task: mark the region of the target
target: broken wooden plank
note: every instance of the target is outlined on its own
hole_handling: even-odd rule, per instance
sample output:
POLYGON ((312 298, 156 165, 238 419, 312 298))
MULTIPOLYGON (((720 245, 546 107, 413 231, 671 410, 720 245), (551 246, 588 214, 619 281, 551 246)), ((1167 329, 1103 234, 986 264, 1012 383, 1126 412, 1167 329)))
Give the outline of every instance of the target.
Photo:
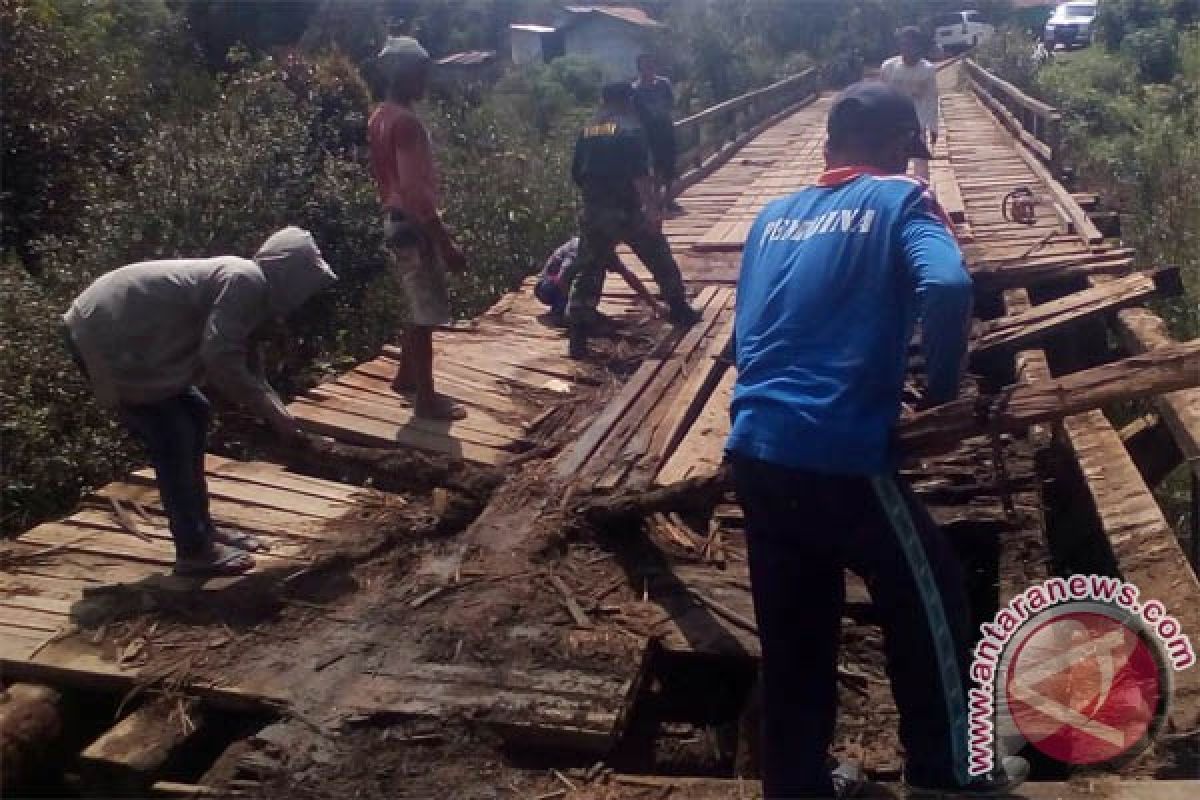
POLYGON ((128 715, 86 747, 80 755, 81 765, 91 779, 128 790, 142 790, 151 783, 170 758, 204 723, 203 715, 195 701, 161 696, 151 700, 128 715))
POLYGON ((1148 273, 1137 273, 1112 280, 1101 285, 1034 306, 1026 311, 983 323, 971 345, 972 355, 980 355, 1001 349, 1014 350, 1081 323, 1123 308, 1128 308, 1156 295, 1176 295, 1183 291, 1178 268, 1170 267, 1148 273))

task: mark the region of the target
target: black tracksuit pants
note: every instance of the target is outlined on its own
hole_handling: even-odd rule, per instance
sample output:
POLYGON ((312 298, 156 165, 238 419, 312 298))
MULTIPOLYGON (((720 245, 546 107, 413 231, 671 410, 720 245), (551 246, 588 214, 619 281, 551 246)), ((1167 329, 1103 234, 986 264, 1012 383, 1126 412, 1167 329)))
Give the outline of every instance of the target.
POLYGON ((969 639, 969 615, 960 566, 945 537, 915 498, 892 477, 835 476, 785 468, 759 461, 734 457, 733 466, 738 496, 745 512, 754 603, 762 649, 763 713, 762 768, 766 798, 832 797, 828 760, 837 709, 836 673, 846 568, 863 577, 882 623, 888 671, 900 715, 900 736, 906 751, 906 778, 921 785, 952 785, 966 778, 966 679, 969 639))

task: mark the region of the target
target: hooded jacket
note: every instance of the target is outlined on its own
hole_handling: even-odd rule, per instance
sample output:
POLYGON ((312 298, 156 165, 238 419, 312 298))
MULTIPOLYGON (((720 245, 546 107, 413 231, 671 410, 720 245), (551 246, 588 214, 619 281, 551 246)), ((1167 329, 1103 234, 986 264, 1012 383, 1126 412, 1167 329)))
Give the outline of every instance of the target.
POLYGON ((280 405, 272 389, 250 370, 247 361, 252 333, 266 319, 287 315, 320 290, 336 282, 336 276, 322 258, 311 234, 301 228, 289 227, 272 234, 251 260, 233 256, 140 262, 117 269, 100 277, 75 299, 63 319, 86 366, 98 399, 107 406, 153 403, 178 394, 191 385, 202 382, 215 386, 222 394, 261 415, 280 405))

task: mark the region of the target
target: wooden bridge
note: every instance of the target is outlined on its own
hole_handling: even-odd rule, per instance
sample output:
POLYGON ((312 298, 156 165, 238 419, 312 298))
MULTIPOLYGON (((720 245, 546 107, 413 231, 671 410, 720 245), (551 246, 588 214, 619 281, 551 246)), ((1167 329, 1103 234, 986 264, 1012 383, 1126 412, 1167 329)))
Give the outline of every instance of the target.
MULTIPOLYGON (((618 325, 594 365, 569 361, 561 331, 544 325, 529 280, 477 319, 437 335, 438 386, 470 410, 462 422, 436 423, 413 418, 408 401, 388 388, 397 365, 392 349, 295 399, 290 409, 311 431, 350 447, 284 464, 208 459, 208 478, 217 522, 262 534, 273 548, 251 577, 195 583, 165 576, 173 553, 150 471, 95 491, 77 513, 20 535, 0 552, 0 678, 10 686, 0 723, 31 703, 54 706, 53 690, 122 693, 138 688, 159 699, 127 704, 115 728, 98 731, 78 760, 85 773, 132 776, 163 797, 205 792, 169 779, 163 765, 194 733, 160 713, 165 697, 202 723, 204 709, 272 709, 311 735, 367 719, 471 719, 519 748, 553 747, 616 760, 672 731, 669 713, 647 740, 634 722, 673 679, 663 663, 702 675, 752 667, 758 654, 738 507, 721 502, 711 514, 655 513, 623 533, 578 531, 570 509, 595 492, 644 491, 713 472, 720 462, 734 375, 729 357, 735 282, 748 227, 765 201, 808 185, 819 174, 830 93, 819 93, 813 70, 680 122, 688 168, 682 214, 665 226, 703 320, 684 334, 671 332, 649 317, 627 288, 610 278, 601 307, 618 325), (355 447, 425 453, 406 476, 339 462, 355 447), (485 507, 464 531, 439 524, 463 497, 485 507)), ((932 166, 932 186, 952 217, 978 287, 970 393, 1014 383, 1058 400, 1026 433, 967 437, 952 451, 907 463, 903 472, 967 556, 976 618, 982 621, 1030 584, 1064 571, 1117 574, 1163 604, 1190 637, 1200 637, 1200 590, 1194 570, 1200 536, 1174 529, 1155 499, 1153 488, 1183 462, 1200 472, 1200 381, 1200 350, 1175 343, 1145 301, 1180 290, 1177 271, 1140 268, 1089 194, 1073 194, 1056 180, 1062 159, 1058 113, 969 63, 949 62, 941 72, 943 130, 932 166), (1120 427, 1098 406, 1064 416, 1053 411, 1115 375, 1132 396, 1172 387, 1148 401, 1151 411, 1120 427), (1005 218, 1001 201, 1016 187, 1029 187, 1038 199, 1037 220, 1028 226, 1005 218)), ((845 626, 847 687, 836 747, 885 781, 900 774, 894 703, 879 664, 880 641, 866 588, 850 575, 845 626)), ((753 786, 714 779, 512 769, 506 779, 544 798, 751 797, 753 786)), ((1110 798, 1184 798, 1200 789, 1155 749, 1112 777, 1088 777, 1110 798)), ((1199 667, 1177 673, 1165 731, 1176 741, 1194 743, 1200 724, 1199 667)), ((1032 783, 1028 798, 1092 797, 1088 783, 1032 783)), ((745 690, 725 713, 744 756, 749 742, 745 690)))

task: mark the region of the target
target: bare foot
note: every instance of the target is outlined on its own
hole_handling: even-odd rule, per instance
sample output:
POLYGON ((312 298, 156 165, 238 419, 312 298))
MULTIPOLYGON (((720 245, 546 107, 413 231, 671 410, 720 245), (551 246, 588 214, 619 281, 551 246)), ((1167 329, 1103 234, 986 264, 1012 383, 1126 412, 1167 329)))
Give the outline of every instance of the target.
POLYGON ((466 409, 443 395, 436 395, 432 401, 424 401, 418 400, 414 407, 414 415, 421 418, 434 420, 451 421, 464 419, 467 415, 466 409))

